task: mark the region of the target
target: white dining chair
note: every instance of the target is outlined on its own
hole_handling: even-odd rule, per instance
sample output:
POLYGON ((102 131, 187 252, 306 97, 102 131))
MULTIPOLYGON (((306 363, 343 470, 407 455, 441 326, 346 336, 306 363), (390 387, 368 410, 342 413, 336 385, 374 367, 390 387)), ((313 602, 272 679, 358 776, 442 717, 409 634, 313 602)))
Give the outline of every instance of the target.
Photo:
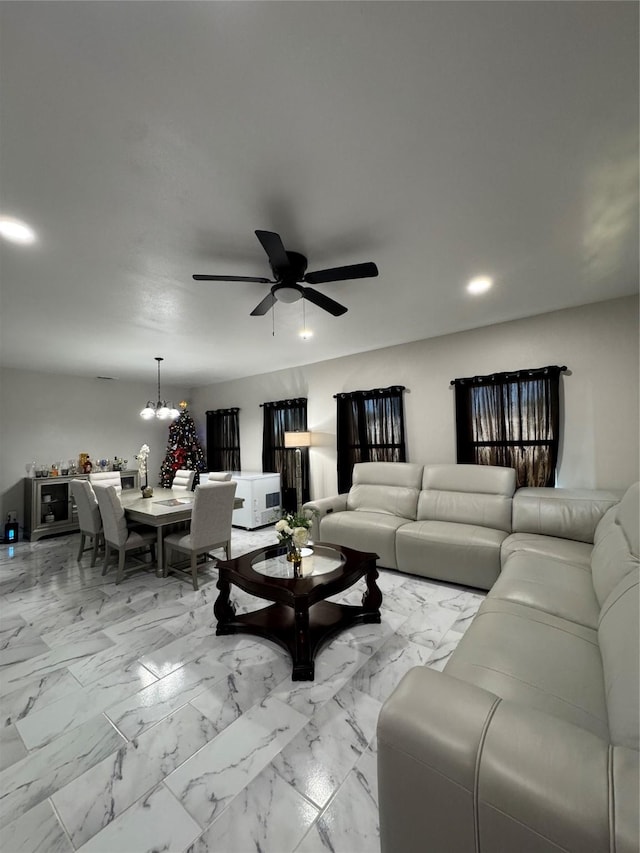
POLYGON ((106 575, 109 560, 113 551, 118 552, 118 564, 116 578, 116 584, 120 583, 124 576, 125 560, 127 553, 142 549, 149 549, 153 565, 156 560, 156 544, 157 532, 154 528, 142 526, 128 527, 121 501, 114 485, 95 485, 95 492, 102 517, 105 552, 102 575, 106 575))
POLYGON ((198 557, 218 547, 224 547, 227 560, 230 556, 231 526, 235 493, 237 484, 233 481, 228 482, 210 482, 196 487, 189 533, 174 532, 168 535, 164 541, 165 552, 164 573, 165 578, 170 571, 188 576, 188 572, 171 562, 173 552, 187 554, 190 558, 191 577, 194 590, 198 590, 198 557))
POLYGON ((207 481, 218 482, 226 482, 231 480, 232 476, 231 472, 225 472, 221 471, 219 472, 209 472, 207 481))
POLYGON ((121 473, 118 471, 109 471, 107 472, 98 471, 89 473, 89 480, 92 485, 111 485, 115 487, 117 493, 121 494, 122 490, 121 473))
POLYGON ((92 549, 91 567, 95 566, 99 550, 103 543, 103 528, 101 515, 97 499, 91 483, 87 480, 81 479, 73 479, 70 483, 70 491, 76 506, 78 514, 78 521, 80 529, 80 544, 77 559, 80 563, 83 553, 87 550, 92 549), (91 542, 90 546, 86 547, 87 538, 91 542))
POLYGON ((175 491, 183 491, 188 492, 192 491, 194 478, 196 473, 194 470, 178 469, 175 473, 171 488, 175 491))

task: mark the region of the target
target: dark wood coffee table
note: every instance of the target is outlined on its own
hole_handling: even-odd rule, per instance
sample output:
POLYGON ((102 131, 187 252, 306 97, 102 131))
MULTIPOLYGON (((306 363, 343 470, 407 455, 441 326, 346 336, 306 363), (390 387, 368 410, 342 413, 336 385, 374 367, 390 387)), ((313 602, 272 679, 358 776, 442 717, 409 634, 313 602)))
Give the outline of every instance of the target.
POLYGON ((377 555, 327 543, 313 544, 312 553, 302 559, 302 578, 293 578, 293 565, 286 560, 286 548, 277 545, 259 549, 227 561, 218 561, 219 578, 217 586, 220 591, 213 611, 218 621, 216 635, 224 635, 245 632, 261 636, 274 641, 289 651, 293 661, 292 680, 314 680, 314 656, 321 645, 337 632, 357 623, 379 623, 382 595, 376 583, 377 574, 376 563, 377 555), (259 610, 237 615, 230 599, 230 589, 232 584, 249 593, 273 603, 259 610), (366 589, 360 606, 339 604, 324 600, 354 585, 362 577, 366 577, 366 589))

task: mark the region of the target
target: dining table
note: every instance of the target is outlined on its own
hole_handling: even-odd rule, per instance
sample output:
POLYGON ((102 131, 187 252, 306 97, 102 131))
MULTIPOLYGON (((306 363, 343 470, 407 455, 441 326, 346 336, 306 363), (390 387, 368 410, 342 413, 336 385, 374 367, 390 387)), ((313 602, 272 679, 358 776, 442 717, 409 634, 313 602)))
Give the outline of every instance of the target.
MULTIPOLYGON (((166 530, 176 524, 189 521, 191 517, 195 493, 187 491, 159 488, 154 490, 153 495, 145 498, 136 490, 124 490, 121 494, 121 501, 127 520, 144 524, 157 529, 157 564, 156 573, 158 577, 162 576, 164 568, 164 550, 163 543, 166 530)), ((234 502, 234 509, 242 508, 244 502, 243 498, 235 497, 234 502)))

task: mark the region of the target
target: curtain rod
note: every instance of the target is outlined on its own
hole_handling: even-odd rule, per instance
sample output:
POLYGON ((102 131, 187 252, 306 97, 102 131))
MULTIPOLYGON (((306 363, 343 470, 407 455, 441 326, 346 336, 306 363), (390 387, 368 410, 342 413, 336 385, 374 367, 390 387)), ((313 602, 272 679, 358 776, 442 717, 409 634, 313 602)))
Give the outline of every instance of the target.
POLYGON ((363 390, 348 392, 343 392, 333 395, 333 399, 344 398, 360 395, 380 395, 395 392, 400 392, 406 390, 406 387, 401 385, 396 385, 385 388, 379 388, 367 390, 363 390))
POLYGON ((300 398, 295 398, 277 401, 271 401, 259 404, 259 407, 284 407, 298 405, 308 402, 306 397, 302 397, 300 398))
POLYGON ((535 376, 557 371, 559 373, 567 371, 567 366, 562 366, 552 365, 547 367, 534 369, 529 369, 490 374, 488 375, 454 379, 450 381, 450 387, 457 384, 474 383, 482 384, 485 381, 493 382, 497 379, 516 379, 535 376))

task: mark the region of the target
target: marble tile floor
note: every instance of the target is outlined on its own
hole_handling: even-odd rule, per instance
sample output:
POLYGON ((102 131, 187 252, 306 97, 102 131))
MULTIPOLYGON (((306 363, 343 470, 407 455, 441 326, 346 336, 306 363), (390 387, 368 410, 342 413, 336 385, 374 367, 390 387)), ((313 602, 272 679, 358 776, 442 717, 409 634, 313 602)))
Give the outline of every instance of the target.
MULTIPOLYGON (((216 637, 212 605, 217 595, 215 561, 210 562, 197 592, 181 577, 156 578, 154 571, 137 570, 116 587, 113 571, 102 578, 100 564, 91 570, 89 553, 77 564, 78 534, 0 546, 0 843, 2 853, 140 853, 163 850, 172 853, 375 853, 379 852, 375 729, 380 707, 405 672, 416 664, 442 669, 482 600, 482 593, 382 570, 378 581, 384 595, 382 624, 357 626, 335 637, 317 656, 314 682, 292 682, 290 658, 276 644, 247 635, 216 637)), ((233 528, 232 555, 276 541, 272 528, 246 532, 233 528)), ((238 611, 260 606, 253 597, 233 589, 238 611)), ((365 581, 336 599, 359 604, 365 581)))

